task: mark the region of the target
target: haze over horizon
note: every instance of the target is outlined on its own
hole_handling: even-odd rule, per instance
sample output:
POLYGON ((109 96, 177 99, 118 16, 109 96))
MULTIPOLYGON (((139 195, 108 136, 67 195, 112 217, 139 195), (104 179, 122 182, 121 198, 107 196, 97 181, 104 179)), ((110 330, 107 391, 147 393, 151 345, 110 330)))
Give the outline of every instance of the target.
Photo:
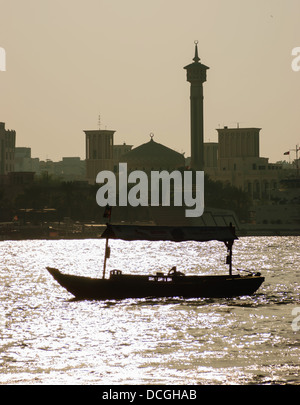
MULTIPOLYGON (((194 58, 194 41, 199 40, 198 49, 201 62, 210 67, 204 87, 204 125, 205 141, 217 141, 217 127, 262 127, 260 139, 260 155, 274 162, 287 158, 282 154, 300 144, 299 98, 300 94, 300 73, 292 70, 292 49, 300 46, 300 0, 225 0, 189 0, 185 2, 166 0, 141 1, 137 0, 45 0, 9 1, 0 0, 1 17, 0 46, 6 50, 6 72, 0 72, 0 121, 6 123, 6 128, 17 130, 16 145, 31 147, 33 158, 59 160, 64 156, 79 156, 85 159, 85 141, 84 130, 98 128, 98 117, 101 116, 101 129, 115 129, 115 144, 125 143, 137 146, 148 141, 150 132, 155 134, 153 139, 190 157, 190 119, 189 86, 184 68, 194 58)), ((291 159, 296 157, 292 151, 291 159)))

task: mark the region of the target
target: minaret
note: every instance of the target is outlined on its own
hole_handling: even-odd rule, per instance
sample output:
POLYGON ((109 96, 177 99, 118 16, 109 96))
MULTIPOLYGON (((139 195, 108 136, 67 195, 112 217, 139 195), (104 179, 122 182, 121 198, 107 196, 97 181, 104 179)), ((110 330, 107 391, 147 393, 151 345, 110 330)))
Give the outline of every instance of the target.
POLYGON ((198 55, 198 46, 197 48, 198 41, 195 41, 195 57, 193 58, 194 62, 184 67, 187 72, 187 81, 191 83, 190 90, 190 108, 191 142, 191 167, 195 170, 203 170, 204 166, 204 148, 203 144, 204 140, 203 131, 204 133, 203 108, 203 84, 206 80, 206 70, 210 68, 200 63, 200 59, 198 55))

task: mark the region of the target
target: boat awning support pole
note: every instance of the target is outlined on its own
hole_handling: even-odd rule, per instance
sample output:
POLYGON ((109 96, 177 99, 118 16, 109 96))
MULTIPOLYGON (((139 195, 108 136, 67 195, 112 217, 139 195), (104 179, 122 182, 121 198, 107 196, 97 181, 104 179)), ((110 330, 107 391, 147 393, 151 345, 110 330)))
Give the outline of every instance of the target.
MULTIPOLYGON (((108 245, 108 240, 109 238, 107 236, 106 240, 105 251, 105 255, 103 269, 103 274, 102 278, 104 279, 105 278, 106 264, 107 259, 110 257, 110 249, 108 245)), ((111 217, 112 209, 107 203, 107 205, 105 209, 103 217, 108 219, 107 227, 109 225, 111 217)))
POLYGON ((226 264, 230 265, 229 266, 229 274, 231 277, 232 273, 232 251, 233 241, 226 241, 225 244, 227 248, 228 256, 227 254, 226 264))
POLYGON ((106 266, 106 262, 110 255, 110 249, 108 245, 108 237, 106 240, 105 251, 105 255, 103 269, 103 275, 102 277, 104 280, 105 276, 106 266))

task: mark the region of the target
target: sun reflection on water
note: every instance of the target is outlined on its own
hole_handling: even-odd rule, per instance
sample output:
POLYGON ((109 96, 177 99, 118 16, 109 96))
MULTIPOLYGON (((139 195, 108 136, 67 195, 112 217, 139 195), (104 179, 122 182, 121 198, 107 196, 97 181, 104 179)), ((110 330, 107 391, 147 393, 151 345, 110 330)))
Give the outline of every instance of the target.
MULTIPOLYGON (((255 296, 232 299, 148 299, 98 302, 94 301, 71 301, 71 296, 54 281, 45 270, 46 265, 56 267, 67 273, 101 277, 105 242, 100 240, 62 241, 38 241, 2 242, 0 247, 3 260, 0 267, 1 285, 1 306, 0 331, 1 335, 0 370, 0 383, 31 384, 209 384, 217 383, 228 384, 277 383, 299 383, 299 363, 300 345, 299 334, 291 329, 292 309, 299 304, 299 280, 295 276, 295 264, 299 258, 300 238, 243 238, 237 241, 234 259, 235 267, 257 269, 265 275, 266 281, 255 296)), ((146 273, 160 271, 167 272, 173 265, 189 274, 219 274, 227 272, 224 246, 215 242, 204 244, 185 243, 180 249, 173 243, 154 246, 150 243, 138 242, 132 246, 125 242, 113 241, 111 258, 107 269, 119 268, 126 272, 146 273)))

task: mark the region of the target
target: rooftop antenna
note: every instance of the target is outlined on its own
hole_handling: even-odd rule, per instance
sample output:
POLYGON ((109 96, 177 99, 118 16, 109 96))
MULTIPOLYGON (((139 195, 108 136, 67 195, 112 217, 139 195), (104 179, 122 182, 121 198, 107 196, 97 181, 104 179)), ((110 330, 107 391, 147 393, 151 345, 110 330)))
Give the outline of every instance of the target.
POLYGON ((99 113, 98 120, 98 127, 100 131, 101 129, 101 117, 99 113))
POLYGON ((246 122, 238 121, 239 122, 235 121, 231 121, 233 122, 229 122, 229 126, 230 125, 236 124, 236 128, 238 128, 239 129, 241 124, 245 123, 246 122))

